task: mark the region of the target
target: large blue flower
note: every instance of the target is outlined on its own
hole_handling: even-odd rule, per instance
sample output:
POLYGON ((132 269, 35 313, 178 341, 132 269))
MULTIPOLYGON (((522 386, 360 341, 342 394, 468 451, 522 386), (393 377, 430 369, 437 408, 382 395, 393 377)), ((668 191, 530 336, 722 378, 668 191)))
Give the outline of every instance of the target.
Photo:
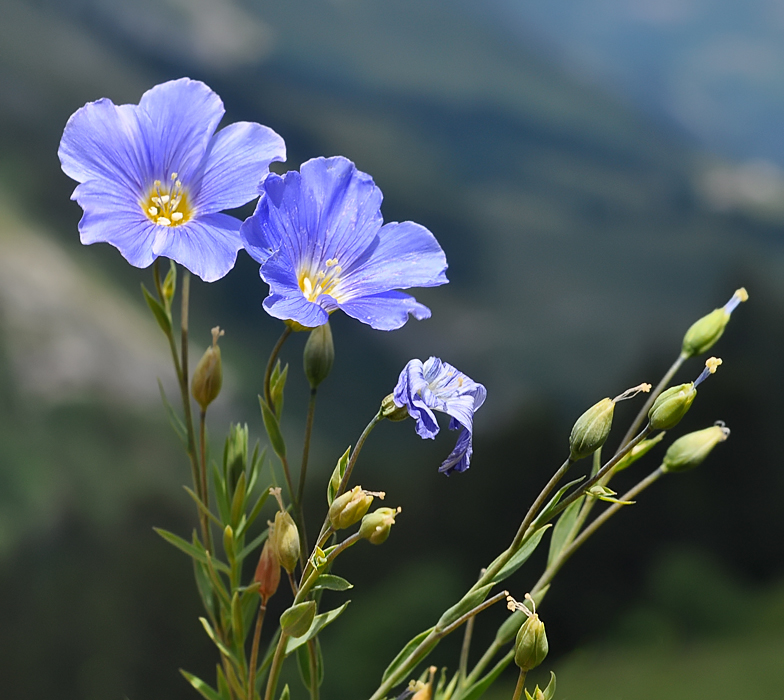
POLYGON ((447 283, 445 256, 434 236, 423 226, 410 222, 384 224, 380 210, 382 195, 370 176, 357 170, 353 163, 342 157, 312 159, 304 163, 299 171, 290 171, 283 176, 269 175, 260 186, 261 196, 254 214, 242 226, 241 233, 246 250, 261 264, 260 275, 270 286, 270 295, 264 300, 264 308, 274 317, 295 322, 305 327, 316 327, 327 322, 329 314, 338 309, 376 329, 391 330, 401 327, 411 313, 417 319, 429 318, 429 309, 398 289, 435 286, 447 283))
POLYGON ((485 401, 487 389, 452 366, 435 357, 430 357, 425 363, 415 358, 408 363, 401 373, 393 393, 393 399, 396 406, 407 409, 410 416, 416 420, 416 432, 423 438, 434 438, 440 429, 433 411, 439 411, 447 414, 451 417, 449 425, 450 430, 460 429, 456 446, 438 470, 448 475, 454 471, 462 472, 468 469, 472 452, 472 432, 473 414, 485 401))
POLYGON ((143 95, 139 105, 114 105, 108 98, 89 103, 73 114, 67 123, 58 152, 64 172, 79 183, 72 196, 85 211, 79 225, 82 243, 107 242, 115 246, 132 265, 146 268, 157 256, 166 256, 181 264, 206 281, 218 280, 232 268, 242 244, 239 234, 240 220, 218 212, 243 205, 258 195, 258 185, 272 161, 285 160, 285 143, 274 131, 256 123, 238 122, 214 133, 225 111, 219 97, 203 83, 184 78, 156 86, 143 95))

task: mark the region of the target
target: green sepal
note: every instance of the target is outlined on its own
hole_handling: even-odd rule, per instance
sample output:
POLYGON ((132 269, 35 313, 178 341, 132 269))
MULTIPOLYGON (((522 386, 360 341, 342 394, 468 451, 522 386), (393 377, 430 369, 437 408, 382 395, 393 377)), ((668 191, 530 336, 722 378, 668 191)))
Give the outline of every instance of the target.
POLYGON ((547 524, 536 530, 524 541, 520 547, 493 578, 492 583, 498 583, 507 578, 523 565, 535 550, 542 538, 545 532, 551 525, 547 524))
POLYGON ((513 656, 509 655, 500 660, 492 670, 485 676, 473 684, 465 691, 460 694, 460 700, 478 700, 512 661, 513 656))
POLYGON ((303 602, 293 605, 282 613, 280 617, 280 626, 284 633, 288 635, 292 638, 300 638, 308 632, 315 618, 316 604, 313 600, 303 602))
POLYGON ((223 700, 220 694, 202 680, 180 668, 180 672, 189 683, 207 700, 223 700))
POLYGON ((547 563, 548 567, 561 552, 574 527, 585 497, 580 497, 571 504, 563 511, 555 525, 552 533, 547 563))
POLYGON ((451 607, 444 612, 436 624, 436 630, 443 630, 462 616, 472 610, 483 602, 494 585, 494 583, 490 583, 474 591, 467 594, 456 604, 451 607))
POLYGON ((161 397, 169 422, 175 432, 185 447, 187 447, 188 442, 186 426, 176 413, 167 398, 162 383, 158 378, 158 384, 161 397))
MULTIPOLYGON (((310 690, 311 686, 310 671, 310 657, 309 650, 307 645, 302 645, 296 651, 297 661, 301 679, 306 689, 310 690)), ((320 643, 318 637, 314 641, 316 652, 317 686, 322 686, 324 675, 324 666, 320 643)))
MULTIPOLYGON (((385 670, 382 676, 382 683, 398 671, 402 664, 407 660, 410 655, 435 628, 431 627, 418 634, 406 644, 396 656, 385 670)), ((438 642, 434 641, 433 646, 438 642)))
POLYGON ((162 304, 150 294, 150 293, 142 283, 141 287, 145 300, 162 331, 168 336, 171 334, 172 328, 171 318, 162 304))
POLYGON ((618 461, 613 469, 614 474, 627 468, 646 454, 662 440, 666 434, 664 430, 652 438, 644 440, 636 445, 623 457, 618 461))
POLYGON ((345 579, 335 575, 327 574, 321 574, 316 580, 313 586, 312 590, 322 590, 345 591, 351 589, 354 585, 345 579))
POLYGON ((346 470, 351 450, 351 446, 349 446, 342 456, 339 459, 328 484, 327 491, 327 500, 328 506, 331 506, 335 498, 341 482, 346 470))
MULTIPOLYGON (((160 528, 153 527, 154 531, 160 535, 165 540, 182 551, 201 563, 208 564, 208 556, 206 550, 201 545, 191 544, 173 533, 160 528)), ((228 574, 230 573, 229 567, 219 561, 212 560, 213 566, 222 572, 228 574)))
POLYGON ((282 435, 277 417, 260 395, 259 400, 261 408, 264 425, 272 447, 275 452, 282 461, 286 456, 286 451, 285 442, 282 435))
POLYGON ((617 495, 616 492, 601 484, 597 484, 586 491, 586 496, 610 503, 622 505, 631 505, 635 503, 634 501, 624 501, 613 497, 617 495))
POLYGON ((291 637, 287 640, 285 654, 288 655, 317 635, 321 630, 332 622, 344 612, 350 601, 346 601, 342 606, 327 612, 316 615, 310 627, 305 634, 297 638, 291 637))

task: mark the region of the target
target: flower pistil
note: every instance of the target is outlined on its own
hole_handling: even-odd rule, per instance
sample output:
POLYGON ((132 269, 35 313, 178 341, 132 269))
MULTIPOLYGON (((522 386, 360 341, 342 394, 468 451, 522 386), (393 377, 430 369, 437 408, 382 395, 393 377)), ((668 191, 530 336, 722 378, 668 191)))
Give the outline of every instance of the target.
POLYGON ((146 199, 142 204, 142 208, 149 219, 154 223, 161 226, 177 226, 190 220, 192 211, 188 204, 186 193, 176 171, 170 174, 170 182, 165 185, 159 180, 155 180, 146 199))

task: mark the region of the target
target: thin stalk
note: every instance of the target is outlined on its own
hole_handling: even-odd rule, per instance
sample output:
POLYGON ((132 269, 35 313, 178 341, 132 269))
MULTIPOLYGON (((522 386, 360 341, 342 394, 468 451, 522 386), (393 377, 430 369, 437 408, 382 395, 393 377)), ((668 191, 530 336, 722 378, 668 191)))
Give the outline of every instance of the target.
POLYGON ((262 600, 257 617, 252 644, 249 669, 248 686, 248 693, 247 700, 254 700, 256 695, 255 690, 255 682, 257 667, 258 654, 261 631, 266 611, 266 605, 263 598, 262 600))
POLYGON ((471 641, 475 619, 473 616, 467 623, 465 628, 459 663, 459 675, 458 686, 463 687, 467 675, 467 671, 471 641))
POLYGON ((521 669, 518 678, 517 683, 511 700, 519 700, 522 696, 524 688, 527 672, 521 669))
POLYGON ((628 429, 621 442, 619 448, 619 452, 630 441, 642 424, 654 402, 667 386, 673 377, 680 368, 687 357, 681 353, 651 393, 628 429))
POLYGON ((303 451, 301 467, 297 492, 296 505, 300 508, 303 500, 308 462, 311 437, 313 427, 317 392, 317 388, 311 388, 303 445, 303 451))
POLYGON ((272 700, 276 689, 283 661, 285 657, 285 649, 288 637, 286 633, 281 631, 280 636, 271 665, 265 692, 264 700, 272 700))
POLYGON ((482 656, 470 673, 465 677, 464 687, 469 687, 475 683, 479 678, 483 671, 486 667, 500 650, 502 646, 495 639, 482 656))
POLYGON ((316 639, 311 639, 307 642, 309 659, 310 678, 311 682, 310 687, 310 694, 311 700, 319 700, 319 694, 318 671, 316 649, 316 639))
POLYGON ((271 400, 270 389, 270 381, 275 362, 285 342, 292 333, 292 328, 287 325, 279 338, 270 355, 265 372, 263 388, 263 394, 266 402, 274 411, 271 400))
POLYGON ((209 512, 209 498, 207 480, 206 432, 206 410, 200 410, 199 440, 200 451, 201 483, 201 499, 206 512, 201 512, 202 522, 202 529, 206 536, 205 547, 211 551, 213 546, 211 532, 208 517, 206 513, 209 512))

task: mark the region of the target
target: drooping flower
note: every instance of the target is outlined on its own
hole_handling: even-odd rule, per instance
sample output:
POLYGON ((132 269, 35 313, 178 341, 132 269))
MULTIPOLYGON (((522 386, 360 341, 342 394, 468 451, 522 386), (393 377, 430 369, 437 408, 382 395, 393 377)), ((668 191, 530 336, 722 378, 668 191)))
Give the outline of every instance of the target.
POLYGON ((219 212, 246 204, 258 195, 258 183, 267 174, 270 162, 286 159, 283 139, 268 127, 241 121, 214 133, 225 111, 221 100, 206 84, 184 78, 159 85, 144 93, 138 105, 116 105, 106 98, 85 105, 71 116, 65 128, 58 152, 64 173, 79 183, 72 196, 85 211, 78 226, 82 243, 109 242, 134 266, 147 267, 160 255, 175 260, 206 281, 215 281, 230 272, 241 244, 239 219, 219 212))
POLYGON ((272 316, 311 328, 325 324, 330 313, 338 309, 376 329, 391 330, 401 327, 410 314, 419 319, 429 318, 429 309, 398 289, 435 286, 447 283, 445 255, 432 233, 422 226, 412 222, 384 224, 380 210, 382 195, 370 176, 357 170, 353 163, 342 157, 312 159, 302 165, 300 171, 290 171, 282 177, 271 174, 260 185, 261 196, 254 214, 242 226, 241 233, 246 251, 261 264, 260 275, 270 286, 270 294, 264 301, 264 308, 272 316))
POLYGON ((425 363, 417 359, 410 360, 401 373, 393 393, 393 399, 396 406, 407 409, 409 414, 416 422, 416 431, 423 438, 433 438, 440 430, 433 410, 450 415, 449 430, 460 430, 455 448, 438 470, 448 475, 454 471, 461 472, 468 469, 472 452, 472 431, 473 415, 484 403, 486 396, 485 387, 436 357, 431 357, 425 363))

